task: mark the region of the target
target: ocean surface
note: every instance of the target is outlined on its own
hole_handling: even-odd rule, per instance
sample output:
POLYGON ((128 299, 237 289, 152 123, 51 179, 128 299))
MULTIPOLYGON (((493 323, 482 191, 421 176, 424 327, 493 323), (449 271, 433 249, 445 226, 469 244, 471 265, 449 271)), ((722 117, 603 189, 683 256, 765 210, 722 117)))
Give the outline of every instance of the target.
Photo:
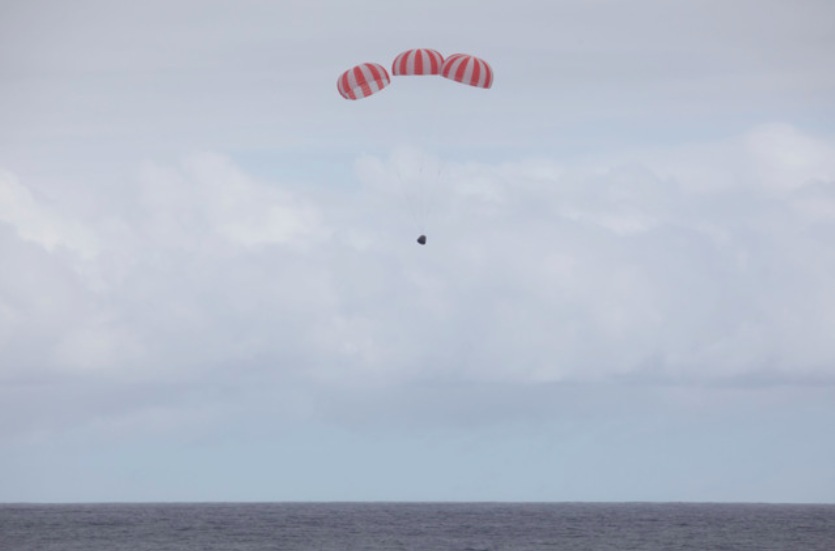
POLYGON ((682 504, 509 504, 487 503, 457 504, 405 503, 283 504, 115 504, 87 505, 0 505, 0 550, 5 551, 116 551, 211 551, 302 550, 335 551, 354 550, 453 551, 615 550, 672 551, 680 550, 835 551, 835 505, 682 504))

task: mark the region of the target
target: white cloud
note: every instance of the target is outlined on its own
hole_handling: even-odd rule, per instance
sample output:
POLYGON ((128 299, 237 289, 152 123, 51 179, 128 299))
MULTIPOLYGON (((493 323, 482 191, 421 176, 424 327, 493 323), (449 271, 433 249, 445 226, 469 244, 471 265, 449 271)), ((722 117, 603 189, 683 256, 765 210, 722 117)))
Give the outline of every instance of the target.
MULTIPOLYGON (((240 399, 260 388, 281 388, 282 407, 270 406, 276 415, 309 416, 353 402, 347 397, 410 385, 623 381, 674 384, 804 384, 833 380, 835 310, 834 173, 823 154, 833 145, 793 128, 769 126, 733 140, 673 150, 637 152, 630 161, 603 158, 580 162, 539 159, 493 164, 444 160, 413 150, 396 150, 390 158, 361 157, 356 165, 359 187, 337 189, 304 182, 293 184, 254 177, 226 156, 200 154, 176 163, 146 162, 125 192, 137 201, 116 200, 106 194, 96 210, 44 200, 10 175, 4 179, 6 221, 0 251, 5 267, 0 278, 0 364, 9 384, 47 380, 56 374, 107 385, 187 385, 212 401, 231 392, 240 399), (426 247, 415 245, 408 190, 424 166, 442 165, 437 186, 426 192, 434 199, 426 247), (749 145, 765 133, 768 144, 791 142, 796 162, 783 163, 779 186, 756 178, 772 159, 750 154, 749 145), (722 186, 702 185, 691 179, 705 163, 724 179, 722 186), (96 248, 78 246, 72 235, 85 236, 96 248), (63 246, 48 246, 47 234, 63 246)), ((235 408, 224 397, 213 408, 235 408)))
MULTIPOLYGON (((831 378, 835 349, 824 334, 832 328, 833 233, 827 195, 835 180, 835 169, 829 162, 832 144, 785 126, 758 127, 736 141, 676 151, 655 166, 653 161, 624 163, 608 160, 530 171, 530 163, 495 166, 462 165, 445 168, 445 173, 455 175, 447 187, 449 213, 441 240, 453 236, 453 244, 439 242, 448 265, 431 265, 439 282, 431 294, 442 297, 449 319, 435 318, 437 326, 473 344, 447 358, 443 368, 475 378, 540 379, 609 379, 615 375, 692 380, 732 380, 740 377, 831 378), (709 165, 723 177, 723 186, 698 185, 688 180, 700 165, 709 165), (791 143, 792 157, 787 161, 763 153, 770 147, 780 148, 791 143), (763 176, 777 165, 781 168, 774 180, 763 176)), ((429 343, 444 341, 435 333, 429 343)))
POLYGON ((767 186, 779 191, 794 191, 817 182, 831 182, 835 176, 835 145, 805 135, 789 125, 767 125, 755 129, 744 138, 744 143, 751 169, 750 178, 756 183, 767 186))
POLYGON ((140 178, 141 196, 145 214, 149 217, 144 226, 153 236, 158 244, 180 240, 198 239, 209 246, 215 246, 218 238, 237 246, 254 247, 276 244, 303 246, 310 240, 322 239, 327 233, 314 206, 302 202, 291 192, 256 180, 248 176, 222 156, 205 154, 189 157, 181 167, 173 169, 152 164, 146 165, 140 178))
MULTIPOLYGON (((146 166, 138 180, 139 204, 121 202, 97 208, 98 218, 84 218, 69 205, 46 205, 10 175, 3 179, 3 216, 18 237, 7 237, 3 250, 4 265, 14 267, 3 271, 2 340, 16 345, 4 349, 3 370, 18 374, 21 362, 34 369, 103 368, 142 378, 141 372, 162 375, 171 367, 227 361, 244 344, 228 335, 244 330, 233 326, 248 313, 271 305, 286 310, 287 304, 275 305, 274 300, 293 302, 293 295, 311 284, 311 274, 295 275, 291 283, 281 274, 266 274, 258 268, 257 250, 278 246, 289 256, 299 255, 328 234, 316 207, 290 190, 270 187, 244 175, 220 156, 189 157, 181 167, 146 166), (28 341, 43 343, 37 352, 30 348, 15 350, 28 341), (26 245, 28 241, 44 247, 41 251, 26 245)), ((282 252, 272 249, 264 255, 281 258, 282 252)))
POLYGON ((37 200, 32 192, 26 187, 9 171, 0 171, 0 223, 4 222, 10 225, 23 239, 37 243, 51 251, 60 245, 84 256, 94 255, 99 245, 94 236, 85 228, 83 224, 62 215, 55 205, 51 205, 45 200, 37 200))

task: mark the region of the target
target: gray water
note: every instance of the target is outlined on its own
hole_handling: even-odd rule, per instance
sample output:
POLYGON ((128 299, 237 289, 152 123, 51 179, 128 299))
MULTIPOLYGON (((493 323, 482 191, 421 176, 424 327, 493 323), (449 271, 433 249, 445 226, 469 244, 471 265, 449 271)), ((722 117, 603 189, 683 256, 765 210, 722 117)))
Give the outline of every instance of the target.
POLYGON ((0 505, 0 551, 112 551, 214 551, 298 550, 429 551, 639 550, 648 551, 708 550, 793 551, 835 551, 835 505, 670 504, 423 504, 354 503, 350 504, 190 504, 0 505))

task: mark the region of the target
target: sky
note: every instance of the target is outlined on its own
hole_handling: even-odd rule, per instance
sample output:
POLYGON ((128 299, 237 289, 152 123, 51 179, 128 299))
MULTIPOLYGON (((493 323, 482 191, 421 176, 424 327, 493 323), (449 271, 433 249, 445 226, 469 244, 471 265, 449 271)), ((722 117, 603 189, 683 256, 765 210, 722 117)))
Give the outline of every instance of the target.
POLYGON ((0 502, 265 501, 606 501, 835 502, 835 71, 835 4, 828 0, 653 0, 457 1, 217 0, 79 1, 0 0, 0 502), (393 77, 390 87, 362 101, 344 100, 335 87, 340 73, 363 61, 389 65, 399 52, 418 47, 475 55, 491 63, 494 85, 486 91, 438 77, 393 77))

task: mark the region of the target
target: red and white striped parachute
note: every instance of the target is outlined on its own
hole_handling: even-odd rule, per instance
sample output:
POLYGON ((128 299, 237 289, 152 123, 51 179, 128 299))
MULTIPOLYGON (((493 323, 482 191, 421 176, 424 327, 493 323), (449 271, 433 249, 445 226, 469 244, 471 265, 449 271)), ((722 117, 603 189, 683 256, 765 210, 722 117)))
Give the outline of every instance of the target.
POLYGON ((444 60, 443 56, 438 51, 431 49, 420 48, 405 51, 399 54, 394 60, 392 66, 392 75, 439 75, 444 60))
POLYGON ((453 54, 446 59, 441 70, 441 75, 446 78, 465 84, 486 89, 491 87, 493 80, 493 71, 487 62, 477 57, 466 54, 453 54))
MULTIPOLYGON (((410 75, 439 75, 457 82, 486 89, 491 87, 493 82, 493 71, 489 64, 482 59, 468 54, 456 53, 445 58, 437 50, 426 48, 418 48, 404 51, 397 55, 392 64, 392 74, 397 76, 410 75)), ((353 100, 365 98, 381 90, 390 84, 389 74, 382 65, 368 62, 360 64, 344 72, 339 78, 337 83, 338 91, 344 98, 353 100)))
MULTIPOLYGON (((390 72, 395 76, 415 75, 436 77, 440 76, 464 84, 485 89, 491 88, 493 80, 493 71, 486 61, 467 54, 457 53, 446 58, 437 50, 426 48, 404 50, 393 59, 390 72)), ((420 232, 417 242, 421 245, 426 245, 425 227, 432 207, 436 202, 430 193, 438 188, 443 165, 437 162, 433 168, 428 157, 418 154, 412 164, 403 159, 392 162, 397 171, 397 180, 410 207, 410 211, 420 232), (402 167, 408 170, 401 172, 402 167)), ((341 96, 350 100, 366 98, 389 86, 390 78, 384 67, 376 63, 362 63, 346 71, 338 78, 337 87, 341 96)), ((448 118, 449 113, 436 109, 439 98, 432 93, 402 96, 406 102, 419 98, 416 110, 410 103, 406 108, 410 114, 443 121, 449 125, 456 124, 448 118)), ((430 121, 423 121, 423 127, 431 126, 430 121)), ((414 79, 428 84, 430 80, 414 79)), ((431 85, 426 89, 435 92, 431 85)))
POLYGON ((344 72, 339 78, 337 83, 338 91, 344 98, 353 100, 365 98, 379 91, 388 86, 390 82, 390 78, 385 68, 381 65, 374 63, 362 63, 344 72))

